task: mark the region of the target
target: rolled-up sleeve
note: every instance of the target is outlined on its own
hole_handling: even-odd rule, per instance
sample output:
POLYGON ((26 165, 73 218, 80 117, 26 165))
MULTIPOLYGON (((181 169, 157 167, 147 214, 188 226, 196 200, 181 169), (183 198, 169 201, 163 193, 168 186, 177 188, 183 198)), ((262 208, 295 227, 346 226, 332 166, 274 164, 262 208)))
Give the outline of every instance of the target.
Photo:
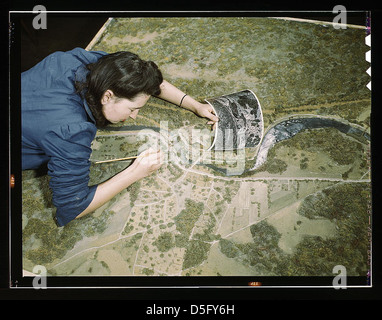
POLYGON ((61 226, 65 225, 75 218, 88 207, 94 197, 97 185, 89 186, 90 161, 91 149, 91 143, 95 136, 96 132, 96 127, 92 124, 87 122, 63 125, 56 129, 48 131, 42 141, 42 147, 49 158, 48 165, 48 173, 50 177, 50 185, 53 195, 53 203, 56 208, 56 213, 57 223, 61 226))

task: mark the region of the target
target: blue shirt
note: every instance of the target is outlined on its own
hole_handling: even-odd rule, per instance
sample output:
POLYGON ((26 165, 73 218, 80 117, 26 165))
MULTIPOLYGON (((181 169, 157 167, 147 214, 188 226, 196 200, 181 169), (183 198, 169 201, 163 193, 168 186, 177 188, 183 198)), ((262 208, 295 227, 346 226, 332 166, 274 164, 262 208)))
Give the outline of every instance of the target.
POLYGON ((49 182, 53 195, 53 203, 56 208, 56 222, 62 227, 75 218, 88 207, 94 196, 97 186, 88 186, 90 166, 91 145, 97 130, 94 118, 85 100, 75 90, 75 80, 83 80, 88 72, 85 66, 96 61, 107 53, 103 52, 89 52, 79 47, 70 51, 53 53, 29 70, 22 73, 21 82, 22 103, 21 107, 22 127, 22 170, 35 169, 46 163, 48 168, 49 182))

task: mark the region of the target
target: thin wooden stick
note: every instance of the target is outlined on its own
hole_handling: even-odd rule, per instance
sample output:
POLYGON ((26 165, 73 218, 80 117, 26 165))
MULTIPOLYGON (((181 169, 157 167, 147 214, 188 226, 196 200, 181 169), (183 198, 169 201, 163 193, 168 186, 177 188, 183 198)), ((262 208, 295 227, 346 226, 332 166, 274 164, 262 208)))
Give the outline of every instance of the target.
POLYGON ((105 163, 119 161, 134 159, 138 157, 139 156, 130 156, 132 157, 120 158, 110 160, 106 160, 94 162, 96 163, 94 164, 105 163))

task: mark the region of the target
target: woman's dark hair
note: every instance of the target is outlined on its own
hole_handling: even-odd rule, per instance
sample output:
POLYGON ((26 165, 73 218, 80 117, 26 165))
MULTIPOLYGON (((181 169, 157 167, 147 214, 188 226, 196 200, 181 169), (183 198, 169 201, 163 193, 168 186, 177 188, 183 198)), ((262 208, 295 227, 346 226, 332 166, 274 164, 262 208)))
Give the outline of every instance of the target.
POLYGON ((85 67, 89 70, 85 82, 76 82, 76 88, 85 98, 92 112, 98 127, 102 127, 110 123, 105 117, 102 112, 101 98, 105 92, 110 89, 117 98, 126 98, 131 100, 139 94, 142 93, 149 95, 160 95, 160 85, 163 81, 162 75, 156 64, 151 61, 145 61, 139 58, 139 56, 130 52, 122 51, 103 56, 96 62, 85 67))

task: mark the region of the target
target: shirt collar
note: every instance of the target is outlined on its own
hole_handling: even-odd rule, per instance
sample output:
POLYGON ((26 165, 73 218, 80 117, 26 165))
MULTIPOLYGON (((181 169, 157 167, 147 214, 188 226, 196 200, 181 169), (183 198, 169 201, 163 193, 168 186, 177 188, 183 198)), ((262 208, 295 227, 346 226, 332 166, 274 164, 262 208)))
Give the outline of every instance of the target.
POLYGON ((84 107, 87 113, 87 114, 94 124, 96 123, 95 119, 87 103, 86 99, 83 99, 84 107))
MULTIPOLYGON (((75 77, 76 81, 81 82, 85 81, 87 75, 89 71, 84 65, 78 68, 75 74, 75 77)), ((96 123, 95 119, 87 103, 85 98, 83 98, 83 101, 84 107, 89 117, 93 123, 96 123)), ((84 97, 84 96, 86 89, 84 89, 82 93, 82 97, 84 97)))

